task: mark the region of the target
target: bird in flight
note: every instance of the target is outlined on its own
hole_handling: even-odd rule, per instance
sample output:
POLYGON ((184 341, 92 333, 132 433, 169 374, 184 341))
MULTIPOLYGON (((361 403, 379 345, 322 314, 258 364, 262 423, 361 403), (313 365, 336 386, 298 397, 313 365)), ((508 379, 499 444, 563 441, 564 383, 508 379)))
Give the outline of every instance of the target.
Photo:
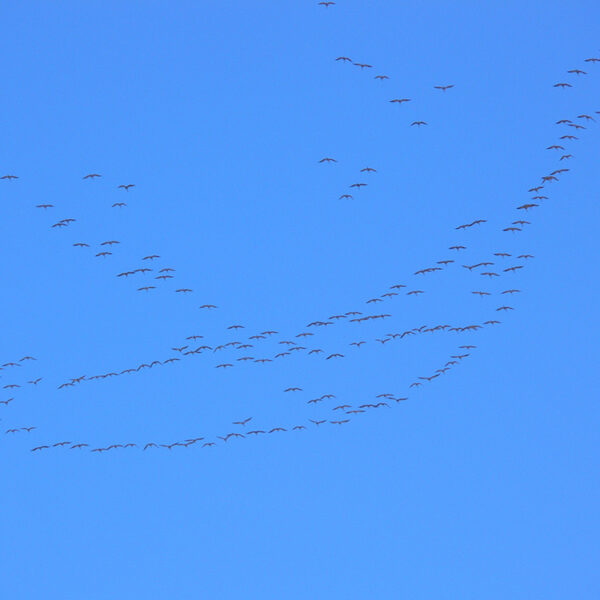
POLYGON ((127 206, 127 204, 123 202, 117 202, 112 205, 112 207, 120 207, 127 206))
POLYGON ((325 157, 320 160, 319 159, 319 163, 323 163, 325 162, 329 163, 334 162, 339 162, 335 159, 330 157, 325 157))
POLYGON ((18 176, 8 174, 0 177, 0 179, 7 180, 13 180, 18 179, 18 176))
POLYGON ((386 75, 377 75, 373 78, 380 80, 386 80, 390 78, 386 75))
POLYGON ((51 204, 39 204, 41 205, 36 205, 37 208, 41 208, 45 209, 50 208, 55 206, 51 204))
POLYGON ((326 0, 328 1, 322 1, 317 4, 323 6, 326 8, 327 8, 332 5, 336 5, 334 4, 336 3, 330 0, 326 0))
POLYGON ((579 69, 574 69, 566 71, 571 74, 576 74, 578 75, 587 74, 586 72, 579 69))
POLYGON ((441 90, 445 92, 446 90, 454 87, 454 83, 450 85, 438 86, 434 86, 435 89, 437 89, 441 90))
POLYGON ((358 66, 362 69, 361 70, 365 68, 372 68, 372 65, 363 63, 352 63, 356 66, 358 66))
POLYGON ((130 188, 135 187, 135 184, 122 184, 117 187, 120 189, 124 189, 125 191, 129 191, 130 188))
POLYGON ((348 57, 342 56, 341 56, 335 59, 336 61, 351 62, 353 61, 348 57))
POLYGON ((557 83, 556 85, 555 83, 553 87, 559 88, 563 88, 572 87, 572 85, 568 83, 557 83))
POLYGON ((83 179, 91 179, 99 177, 101 177, 101 175, 96 173, 91 173, 84 176, 83 175, 83 179))
POLYGON ((238 425, 240 425, 245 426, 252 418, 252 416, 241 421, 233 422, 233 424, 238 425))
POLYGON ((423 121, 415 121, 411 123, 411 126, 417 125, 419 128, 422 125, 427 125, 427 122, 423 121))
POLYGON ((89 244, 85 243, 74 243, 73 246, 76 247, 89 247, 89 244))

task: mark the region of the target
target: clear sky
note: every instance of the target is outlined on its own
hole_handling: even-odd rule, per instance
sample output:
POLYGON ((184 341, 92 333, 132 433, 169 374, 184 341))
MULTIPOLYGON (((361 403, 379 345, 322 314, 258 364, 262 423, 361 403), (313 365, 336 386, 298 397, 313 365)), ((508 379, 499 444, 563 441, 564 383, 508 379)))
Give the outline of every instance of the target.
POLYGON ((0 173, 0 183, 2 275, 0 361, 0 445, 2 453, 0 549, 2 597, 23 599, 104 600, 119 598, 530 599, 599 598, 598 380, 598 195, 599 124, 600 90, 600 54, 600 4, 591 1, 417 2, 339 0, 327 8, 313 1, 24 2, 3 5, 0 173))

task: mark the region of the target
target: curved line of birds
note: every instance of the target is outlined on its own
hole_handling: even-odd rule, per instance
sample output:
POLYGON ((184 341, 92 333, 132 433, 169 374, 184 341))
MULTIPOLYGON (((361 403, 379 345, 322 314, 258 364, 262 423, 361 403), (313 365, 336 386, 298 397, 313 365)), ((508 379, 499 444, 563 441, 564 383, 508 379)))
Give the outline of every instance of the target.
MULTIPOLYGON (((431 327, 423 326, 402 332, 387 334, 384 339, 379 338, 375 340, 383 345, 388 341, 422 332, 451 331, 459 332, 470 331, 476 331, 483 326, 478 324, 459 327, 452 327, 446 324, 431 327)), ((108 373, 87 378, 84 376, 72 379, 60 385, 59 389, 72 386, 85 380, 101 379, 121 374, 136 372, 160 364, 168 364, 181 359, 172 357, 163 361, 152 361, 148 364, 143 363, 134 369, 127 369, 119 373, 108 373)), ((342 315, 333 315, 326 321, 315 321, 306 326, 324 326, 332 324, 339 319, 346 319, 350 322, 362 322, 374 319, 391 317, 390 314, 364 316, 361 311, 350 311, 342 315)), ((549 199, 541 191, 545 185, 558 180, 557 176, 570 170, 566 168, 560 168, 541 178, 541 184, 529 189, 529 193, 537 193, 530 199, 540 201, 549 199)), ((214 347, 204 345, 192 350, 185 351, 189 346, 176 347, 172 349, 184 356, 192 354, 198 354, 207 349, 215 351, 231 347, 243 349, 253 345, 243 344, 236 342, 228 342, 214 347)), ((280 342, 294 347, 285 352, 276 354, 275 358, 291 355, 291 351, 308 349, 291 340, 285 340, 280 342)), ((564 135, 559 138, 562 143, 548 146, 547 150, 558 150, 562 152, 568 152, 563 145, 563 140, 578 140, 575 135, 564 135)), ((532 224, 528 221, 521 220, 512 222, 511 226, 502 230, 508 232, 522 231, 523 225, 532 224)), ((569 119, 561 119, 555 124, 568 126, 577 129, 585 129, 585 126, 575 123, 569 119)), ((5 363, 0 369, 18 366, 24 361, 35 360, 30 356, 25 356, 20 359, 18 363, 12 362, 5 363)), ((469 265, 461 265, 470 271, 479 267, 487 267, 495 263, 487 261, 469 265)), ((435 266, 418 270, 413 274, 420 275, 441 270, 443 267, 435 266)), ((392 291, 384 294, 378 298, 372 298, 366 303, 376 303, 399 293, 392 291)), ((470 223, 460 225, 455 229, 464 230, 487 221, 479 219, 470 223)), ((541 206, 533 202, 529 202, 517 207, 517 210, 529 210, 541 206)), ((9 428, 5 433, 16 433, 20 431, 31 432, 35 427, 9 428)), ((272 331, 265 331, 260 335, 250 336, 250 339, 263 339, 278 332, 272 331)), ((271 358, 255 359, 251 357, 240 357, 238 361, 253 360, 257 362, 271 362, 271 358)), ((500 276, 500 274, 492 271, 481 271, 481 274, 491 278, 500 276)), ((595 120, 590 114, 581 114, 576 117, 590 122, 595 120)), ((66 219, 52 226, 65 227, 75 219, 66 219)), ((429 377, 421 377, 420 379, 430 381, 446 371, 442 370, 429 377)), ((135 184, 121 184, 117 187, 128 192, 135 184)), ((476 290, 471 292, 480 296, 492 295, 489 291, 476 290)), ((509 272, 521 269, 524 265, 514 265, 503 270, 509 272)), ((94 179, 102 176, 97 173, 89 173, 83 179, 94 179)), ((450 246, 450 249, 459 252, 467 247, 460 245, 450 246)), ((511 254, 504 252, 498 252, 493 255, 506 259, 511 254)), ((441 260, 436 264, 445 266, 454 262, 454 260, 441 260)), ((19 179, 14 175, 3 175, 0 179, 9 180, 19 179)), ((11 389, 21 387, 19 384, 7 384, 2 389, 11 389)), ((326 157, 318 162, 325 163, 336 162, 334 158, 326 157)), ((573 154, 561 154, 560 161, 571 159, 573 154)), ((327 359, 344 357, 341 353, 331 353, 327 359)), ((564 88, 573 86, 566 83, 558 83, 553 87, 564 88)), ((575 69, 568 72, 579 75, 586 74, 583 70, 575 69)), ((410 290, 407 295, 417 295, 424 292, 421 290, 410 290)), ((500 311, 515 310, 509 306, 502 306, 495 310, 500 311)), ((234 366, 230 363, 220 363, 217 368, 225 368, 234 366)), ((362 340, 350 344, 359 348, 366 342, 362 340)), ((395 290, 407 287, 401 284, 396 284, 389 289, 395 290)), ((41 378, 29 380, 29 384, 36 385, 43 379, 41 378)), ((295 337, 306 337, 314 334, 308 332, 302 332, 295 337)), ((153 260, 160 257, 157 255, 149 255, 142 260, 153 260)), ((521 292, 517 289, 510 289, 502 292, 511 294, 521 292)), ((325 395, 321 398, 310 400, 309 404, 318 402, 329 396, 325 395)), ((101 245, 113 245, 120 242, 109 240, 101 245)), ((484 325, 498 324, 497 320, 487 320, 484 325)), ((227 328, 235 330, 244 328, 240 325, 234 325, 227 328)), ((312 349, 309 353, 317 354, 324 351, 321 349, 312 349)), ((3 405, 8 405, 14 398, 0 401, 3 405)), ((533 258, 528 254, 524 254, 517 257, 521 259, 533 258)), ((416 387, 422 384, 418 381, 414 381, 409 387, 416 387)), ((435 86, 444 91, 454 86, 435 86)), ((189 340, 197 340, 203 336, 188 336, 189 340)), ((363 172, 375 172, 374 168, 366 167, 363 172)), ((600 59, 590 58, 585 62, 600 62, 600 59)), ((371 68, 371 65, 357 63, 362 68, 371 68)), ((216 305, 204 305, 200 308, 216 308, 216 305)), ((190 293, 191 289, 183 288, 179 292, 190 293)), ((51 208, 53 205, 37 205, 41 208, 51 208)), ((65 446, 67 442, 58 442, 55 446, 65 446)), ((300 388, 290 388, 285 391, 300 391, 300 388)), ((174 270, 167 268, 160 273, 167 273, 174 270)), ((347 57, 340 57, 336 60, 348 61, 347 57)), ((125 205, 123 203, 114 203, 113 207, 125 205)), ((379 79, 387 79, 387 76, 375 76, 379 79)), ((102 451, 110 448, 94 449, 94 451, 102 451)), ((78 444, 77 447, 84 447, 88 444, 78 444)), ((87 246, 87 244, 77 243, 77 246, 87 246)), ((235 437, 240 435, 233 433, 228 435, 235 437)), ((35 450, 45 448, 36 446, 35 450)), ((464 356, 457 356, 453 358, 464 358, 464 356)), ((342 405, 333 410, 342 409, 342 405)), ((304 426, 295 426, 296 430, 304 426)), ((183 445, 180 441, 174 445, 183 445)), ((112 445, 113 449, 121 445, 112 445)), ((274 428, 272 432, 282 429, 274 428)), ((333 424, 341 424, 338 420, 333 424)), ((123 273, 117 276, 127 276, 123 273)), ((162 275, 166 279, 169 275, 162 275)), ((222 439, 227 442, 228 437, 222 439)), ((600 110, 595 112, 600 115, 600 110)), ((132 446, 128 443, 125 447, 132 446)), ((365 407, 359 407, 359 411, 365 407)), ((210 442, 204 445, 214 444, 210 442)), ((344 419, 342 423, 348 422, 344 419)))

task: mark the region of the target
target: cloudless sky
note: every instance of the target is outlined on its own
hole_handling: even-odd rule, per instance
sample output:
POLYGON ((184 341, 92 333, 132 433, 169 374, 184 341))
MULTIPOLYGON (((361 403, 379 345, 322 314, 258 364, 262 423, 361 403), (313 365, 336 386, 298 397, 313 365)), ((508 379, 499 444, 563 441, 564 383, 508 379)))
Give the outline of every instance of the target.
POLYGON ((579 115, 600 116, 600 64, 584 60, 600 56, 600 7, 595 1, 399 2, 340 0, 326 9, 315 2, 65 1, 58 3, 26 1, 3 6, 0 173, 19 177, 0 180, 2 278, 0 364, 19 363, 0 370, 1 519, 1 596, 20 599, 207 598, 593 599, 599 597, 598 373, 598 124, 579 115), (409 399, 355 414, 333 408, 385 401, 383 393, 409 399), (352 311, 391 316, 350 323, 351 315, 325 326, 308 324, 352 311), (102 379, 88 378, 170 358, 181 360, 102 379), (530 200, 543 175, 568 167, 539 192, 547 199, 530 200), (438 324, 449 328, 393 338, 389 335, 438 324), (198 437, 205 439, 189 446, 141 448, 198 437), (461 267, 485 262, 498 278, 461 267), (499 320, 470 333, 447 329, 499 320), (456 355, 464 354, 447 372, 426 381, 456 355), (519 232, 502 231, 520 218, 531 222, 519 232), (127 442, 138 446, 94 453, 90 450, 127 442), (174 268, 172 281, 155 280, 162 268, 174 268), (234 341, 253 345, 248 349, 213 348, 234 341), (287 431, 251 436, 248 432, 279 427, 287 431), (115 275, 143 267, 154 271, 122 277, 115 275), (334 60, 343 55, 372 69, 334 60), (263 339, 247 339, 266 330, 279 332, 263 339), (246 433, 246 438, 218 439, 231 432, 246 433), (441 266, 442 270, 415 276, 417 270, 441 266), (563 118, 586 128, 556 125, 563 118), (197 354, 183 354, 201 345, 211 346, 197 354))

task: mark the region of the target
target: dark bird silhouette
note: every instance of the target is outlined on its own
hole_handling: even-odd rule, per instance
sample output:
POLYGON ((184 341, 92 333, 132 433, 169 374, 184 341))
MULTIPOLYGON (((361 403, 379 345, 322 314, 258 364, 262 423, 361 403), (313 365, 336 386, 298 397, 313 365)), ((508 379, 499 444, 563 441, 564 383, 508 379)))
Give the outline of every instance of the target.
POLYGON ((37 208, 41 208, 45 209, 50 208, 55 206, 51 204, 39 204, 41 205, 36 205, 37 208))
POLYGON ((427 125, 427 122, 423 121, 415 121, 411 123, 411 126, 417 125, 419 128, 422 125, 427 125))
POLYGON ((329 157, 326 157, 319 160, 319 163, 323 163, 325 162, 329 163, 334 162, 338 162, 337 160, 329 157))
POLYGON ((353 61, 349 58, 344 56, 340 56, 335 59, 337 61, 351 62, 353 61))
POLYGON ((454 83, 450 85, 438 86, 434 86, 435 89, 437 89, 441 90, 445 92, 446 90, 454 87, 454 83))
POLYGON ((123 184, 118 186, 119 189, 124 189, 125 191, 129 191, 130 188, 135 187, 135 184, 127 184, 123 185, 123 184))
POLYGON ((556 85, 555 83, 553 87, 559 88, 563 88, 572 87, 572 85, 568 83, 557 83, 556 85))
POLYGON ((19 178, 18 176, 8 174, 0 177, 0 179, 7 180, 15 180, 19 178))
POLYGON ((386 80, 390 78, 386 75, 377 75, 373 78, 380 80, 386 80))
POLYGON ((412 100, 409 98, 396 98, 389 101, 391 103, 397 103, 399 104, 410 101, 412 100))
POLYGON ((86 175, 81 179, 91 179, 99 177, 101 177, 101 175, 96 173, 91 173, 86 175))

